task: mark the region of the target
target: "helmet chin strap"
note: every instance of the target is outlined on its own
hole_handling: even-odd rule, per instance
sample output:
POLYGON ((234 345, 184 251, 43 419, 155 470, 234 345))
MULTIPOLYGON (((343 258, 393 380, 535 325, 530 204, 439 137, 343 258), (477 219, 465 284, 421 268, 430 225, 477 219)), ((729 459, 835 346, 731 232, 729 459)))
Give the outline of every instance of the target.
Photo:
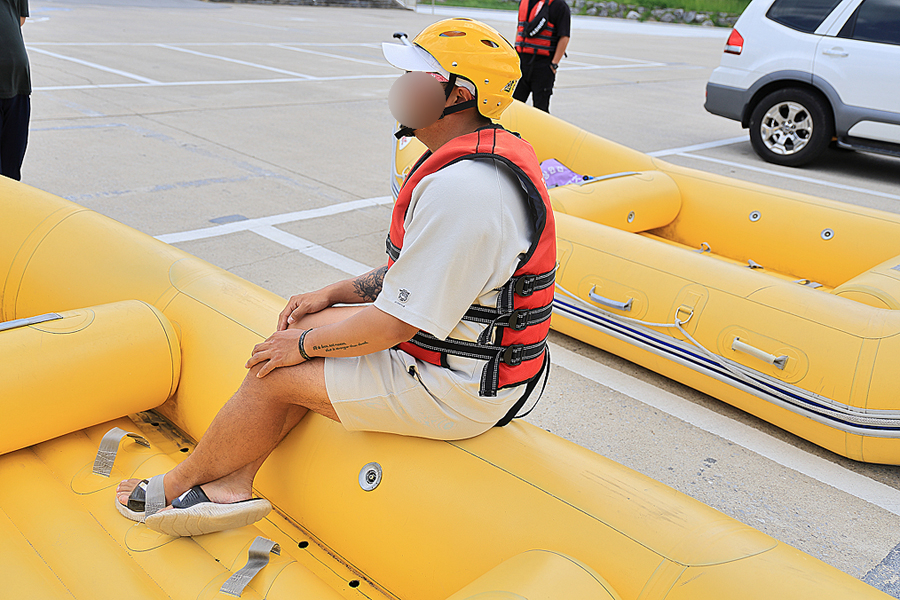
MULTIPOLYGON (((448 115, 475 107, 477 107, 477 102, 475 98, 446 108, 441 115, 439 120, 448 115)), ((401 124, 401 128, 394 134, 397 139, 405 137, 415 137, 415 130, 401 124)), ((450 74, 445 91, 445 99, 449 100, 450 95, 455 85, 457 78, 457 74, 450 74)))

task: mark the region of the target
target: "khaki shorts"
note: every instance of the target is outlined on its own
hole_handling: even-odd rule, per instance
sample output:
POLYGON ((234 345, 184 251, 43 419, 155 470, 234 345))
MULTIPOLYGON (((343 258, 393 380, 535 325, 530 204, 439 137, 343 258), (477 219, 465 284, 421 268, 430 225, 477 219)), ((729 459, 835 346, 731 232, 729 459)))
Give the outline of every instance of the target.
POLYGON ((503 417, 524 392, 524 386, 499 391, 496 398, 482 398, 477 395, 479 378, 476 373, 474 383, 466 379, 474 374, 459 373, 420 361, 400 350, 391 349, 360 357, 348 358, 325 358, 325 379, 328 396, 344 427, 351 431, 374 431, 443 440, 467 439, 484 433, 503 417))

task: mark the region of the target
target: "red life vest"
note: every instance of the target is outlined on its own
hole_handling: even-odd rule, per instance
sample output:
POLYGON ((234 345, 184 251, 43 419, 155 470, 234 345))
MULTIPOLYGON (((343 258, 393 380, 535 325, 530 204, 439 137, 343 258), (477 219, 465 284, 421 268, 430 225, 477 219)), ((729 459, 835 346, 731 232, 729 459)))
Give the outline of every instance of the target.
POLYGON ((550 21, 548 16, 538 23, 529 28, 529 23, 533 23, 542 8, 546 5, 549 14, 549 7, 554 0, 539 0, 529 13, 528 8, 529 0, 520 0, 518 15, 518 24, 515 45, 516 51, 520 53, 533 54, 544 56, 550 56, 555 50, 554 35, 556 26, 550 21), (535 29, 538 33, 533 33, 535 29))
POLYGON ((410 341, 400 344, 398 348, 425 362, 446 367, 446 354, 486 360, 481 382, 480 396, 494 397, 499 389, 525 384, 535 378, 543 368, 554 292, 556 261, 555 221, 539 164, 532 148, 528 143, 499 126, 493 125, 454 139, 440 147, 436 153, 426 152, 409 173, 401 188, 393 210, 390 231, 387 240, 388 262, 389 268, 402 252, 405 218, 415 187, 424 177, 458 161, 485 158, 499 160, 511 168, 527 192, 528 213, 532 220, 534 234, 529 250, 520 260, 512 278, 501 287, 496 307, 471 305, 462 320, 488 325, 476 342, 454 339, 441 340, 421 330, 410 341))

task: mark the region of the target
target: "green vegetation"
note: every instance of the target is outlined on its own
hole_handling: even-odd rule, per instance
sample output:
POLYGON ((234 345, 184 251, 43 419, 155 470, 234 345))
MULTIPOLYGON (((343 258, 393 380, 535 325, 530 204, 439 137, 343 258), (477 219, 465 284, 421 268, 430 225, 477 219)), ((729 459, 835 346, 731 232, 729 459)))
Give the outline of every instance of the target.
MULTIPOLYGON (((650 17, 650 10, 659 9, 682 9, 686 12, 691 11, 702 13, 707 13, 717 16, 721 13, 725 13, 729 16, 736 17, 746 8, 750 0, 622 0, 618 5, 625 6, 643 7, 647 10, 640 16, 642 21, 650 17)), ((515 0, 434 0, 435 5, 444 6, 457 6, 490 9, 517 10, 519 3, 515 0)), ((578 2, 577 9, 573 8, 573 14, 586 14, 593 2, 578 2)), ((419 0, 420 6, 427 6, 432 0, 419 0)), ((714 21, 722 21, 719 17, 714 21)))
POLYGON ((653 1, 642 0, 638 1, 630 1, 630 3, 652 9, 659 8, 681 8, 687 11, 691 11, 713 13, 725 12, 733 15, 739 15, 747 6, 750 0, 659 0, 653 1))

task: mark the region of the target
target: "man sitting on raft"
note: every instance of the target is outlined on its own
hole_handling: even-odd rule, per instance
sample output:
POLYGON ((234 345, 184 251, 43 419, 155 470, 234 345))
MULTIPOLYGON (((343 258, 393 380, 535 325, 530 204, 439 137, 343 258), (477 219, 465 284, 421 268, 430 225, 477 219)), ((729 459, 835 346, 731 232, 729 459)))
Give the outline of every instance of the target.
POLYGON ((292 297, 279 317, 277 332, 254 348, 246 366, 250 370, 236 394, 222 407, 192 454, 170 472, 144 481, 129 479, 118 485, 116 504, 122 514, 168 535, 198 535, 246 525, 262 519, 272 508, 267 500, 251 498, 255 473, 276 446, 310 410, 341 423, 348 431, 372 431, 445 440, 470 438, 513 419, 549 365, 546 345, 553 294, 556 255, 554 219, 532 146, 491 122, 509 105, 520 73, 515 48, 494 29, 469 19, 448 19, 429 26, 410 44, 383 44, 384 55, 392 65, 406 71, 390 90, 390 110, 402 125, 396 136, 416 136, 430 149, 406 178, 393 211, 386 264, 362 276, 292 297))

